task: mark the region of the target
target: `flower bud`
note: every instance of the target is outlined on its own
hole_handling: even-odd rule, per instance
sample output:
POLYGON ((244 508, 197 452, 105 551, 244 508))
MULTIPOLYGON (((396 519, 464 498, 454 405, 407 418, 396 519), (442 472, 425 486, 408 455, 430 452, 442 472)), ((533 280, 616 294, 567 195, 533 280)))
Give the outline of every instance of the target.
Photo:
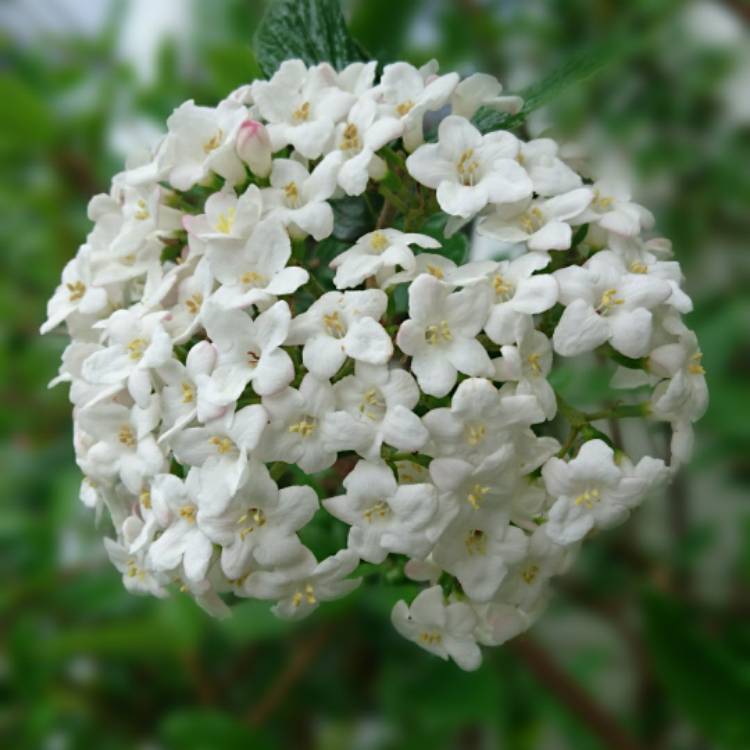
POLYGON ((248 119, 243 122, 239 131, 236 148, 239 156, 250 168, 256 176, 265 177, 269 175, 271 170, 271 161, 272 151, 270 139, 266 128, 256 120, 248 119))

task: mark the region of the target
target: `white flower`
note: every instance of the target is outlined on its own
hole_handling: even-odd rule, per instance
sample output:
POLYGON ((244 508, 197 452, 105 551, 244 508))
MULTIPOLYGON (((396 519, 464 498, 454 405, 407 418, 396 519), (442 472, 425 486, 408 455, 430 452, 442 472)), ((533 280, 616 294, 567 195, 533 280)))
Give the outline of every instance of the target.
POLYGON ((387 299, 385 293, 379 290, 328 292, 313 303, 308 310, 293 318, 286 344, 303 346, 303 363, 308 370, 319 378, 330 378, 340 369, 347 357, 370 364, 385 364, 393 354, 393 342, 378 321, 386 311, 387 299))
POLYGON ((473 603, 473 609, 477 618, 477 625, 474 632, 477 642, 486 646, 499 646, 528 629, 533 623, 534 618, 524 611, 513 605, 505 603, 501 600, 480 604, 473 603))
POLYGON ((450 408, 434 408, 422 418, 430 434, 430 441, 424 450, 428 455, 441 456, 456 456, 477 463, 497 451, 498 447, 513 442, 513 433, 528 428, 531 424, 543 421, 544 416, 534 396, 509 393, 506 387, 499 392, 489 380, 478 378, 470 378, 461 382, 453 395, 450 408))
POLYGON ((642 229, 650 229, 654 223, 654 218, 650 211, 639 205, 631 202, 629 191, 623 184, 601 180, 591 185, 594 192, 594 199, 587 211, 579 219, 580 223, 596 223, 602 228, 617 235, 634 236, 642 229))
POLYGON ((673 455, 678 461, 686 461, 692 452, 693 438, 692 423, 698 420, 705 412, 708 406, 708 392, 702 360, 702 355, 695 334, 685 330, 677 343, 663 345, 653 350, 648 358, 649 370, 657 376, 669 378, 656 385, 651 397, 651 412, 654 418, 671 422, 673 433, 671 447, 673 455))
POLYGON ((582 186, 582 178, 558 157, 559 147, 556 142, 548 138, 540 138, 522 144, 518 159, 526 170, 532 182, 534 192, 541 197, 556 196, 573 191, 582 186))
POLYGON ((188 190, 212 172, 222 176, 231 186, 240 182, 245 178, 245 169, 238 157, 235 148, 237 134, 246 116, 246 108, 230 100, 223 101, 215 108, 196 106, 191 99, 176 109, 167 121, 169 132, 163 144, 158 158, 160 172, 165 173, 171 185, 180 190, 188 190))
POLYGON ((248 461, 248 454, 257 447, 268 420, 267 411, 260 405, 254 403, 235 412, 228 410, 222 416, 207 423, 203 426, 187 428, 172 436, 171 445, 175 456, 182 465, 201 467, 205 486, 211 488, 212 502, 220 507, 235 493, 245 477, 248 461))
POLYGON ((355 374, 343 378, 333 386, 338 411, 331 414, 326 426, 326 439, 329 446, 340 450, 353 449, 365 457, 373 459, 380 455, 381 446, 384 442, 400 450, 413 451, 421 449, 429 436, 421 420, 413 411, 419 400, 419 389, 413 377, 405 370, 385 366, 369 365, 359 362, 355 366, 355 374))
POLYGON ((473 635, 477 622, 476 616, 471 607, 461 601, 446 604, 441 586, 434 586, 422 591, 409 606, 402 600, 394 606, 391 616, 392 623, 400 634, 430 652, 445 660, 452 658, 460 668, 470 671, 477 669, 481 663, 481 653, 473 635))
POLYGON ((545 591, 548 582, 551 578, 564 572, 575 557, 576 546, 561 546, 550 539, 545 526, 536 528, 530 537, 526 556, 512 565, 497 593, 497 600, 519 607, 526 612, 532 612, 545 591))
POLYGON ((652 309, 666 301, 671 293, 671 287, 665 282, 649 275, 628 273, 621 258, 610 251, 602 251, 594 255, 583 267, 571 266, 561 269, 554 274, 559 286, 559 299, 566 307, 553 334, 553 344, 556 352, 564 356, 572 356, 593 350, 607 341, 624 355, 633 358, 642 357, 649 351, 653 324, 652 309))
POLYGON ((263 308, 272 303, 276 296, 290 295, 309 280, 309 272, 298 266, 287 266, 291 253, 291 243, 281 221, 266 218, 255 227, 250 237, 242 247, 215 247, 209 257, 211 269, 220 286, 211 300, 223 308, 246 308, 253 305, 263 308))
POLYGON ((203 312, 213 291, 215 283, 207 258, 201 258, 196 265, 193 273, 185 277, 179 284, 176 302, 163 321, 164 328, 172 335, 174 344, 183 344, 191 338, 201 326, 203 312))
POLYGON ((514 243, 525 242, 530 251, 566 250, 570 248, 572 239, 572 231, 570 222, 576 220, 587 208, 594 196, 593 191, 588 188, 581 188, 547 199, 536 199, 522 205, 499 206, 495 212, 480 221, 477 228, 478 232, 501 242, 514 243))
POLYGON ((153 432, 160 418, 158 399, 153 396, 147 408, 128 407, 118 403, 103 403, 81 411, 78 417, 81 427, 92 440, 92 445, 83 457, 79 456, 79 462, 89 476, 110 478, 119 477, 131 493, 138 494, 146 480, 165 469, 166 459, 156 443, 153 432))
POLYGON ((168 592, 165 587, 169 582, 168 576, 160 572, 151 570, 146 561, 146 551, 135 554, 131 554, 125 546, 109 538, 105 538, 104 543, 109 559, 115 567, 122 575, 123 584, 130 593, 139 594, 147 594, 161 598, 168 597, 168 592))
POLYGON ((212 194, 205 202, 204 213, 196 216, 186 215, 183 220, 184 228, 192 235, 203 241, 221 245, 221 243, 235 245, 230 241, 245 240, 261 217, 263 206, 261 192, 257 186, 251 185, 238 197, 231 186, 225 187, 220 191, 212 194))
POLYGON ((214 403, 206 396, 206 387, 216 361, 216 350, 208 341, 200 341, 189 350, 184 366, 178 359, 172 359, 159 369, 158 374, 165 384, 161 392, 162 420, 162 432, 158 442, 165 441, 196 418, 203 423, 222 416, 223 405, 214 403))
POLYGON ((179 566, 186 579, 197 582, 205 579, 213 553, 213 543, 203 532, 197 522, 202 496, 200 471, 192 468, 184 481, 171 474, 163 474, 155 477, 151 485, 151 498, 155 516, 164 531, 151 545, 148 552, 148 559, 156 571, 175 571, 179 566))
POLYGON ((331 261, 330 266, 336 270, 334 284, 339 289, 357 286, 370 277, 377 275, 391 276, 397 266, 410 271, 416 267, 415 255, 408 245, 416 245, 423 248, 438 248, 441 244, 433 238, 423 234, 405 233, 395 229, 379 229, 362 236, 352 247, 339 254, 331 261))
POLYGON ((412 151, 423 142, 423 118, 427 112, 437 110, 447 104, 459 80, 458 74, 452 73, 442 76, 435 75, 438 66, 434 61, 418 69, 404 62, 400 62, 386 65, 380 82, 373 92, 384 115, 400 119, 403 127, 403 139, 407 151, 412 151))
POLYGON ((446 395, 455 384, 458 371, 471 376, 490 376, 493 370, 488 354, 476 338, 486 322, 489 310, 489 290, 485 288, 468 289, 451 293, 450 288, 430 274, 422 274, 409 287, 409 317, 400 327, 397 337, 397 344, 402 351, 412 357, 412 369, 422 390, 427 394, 440 397, 446 395))
POLYGON ((464 459, 450 457, 438 458, 432 461, 429 468, 431 479, 438 489, 440 508, 438 523, 432 525, 436 533, 432 537, 437 539, 454 519, 461 517, 468 521, 481 515, 499 525, 506 525, 510 518, 512 498, 518 481, 517 469, 513 466, 514 452, 512 445, 505 445, 476 465, 464 459))
POLYGON ((433 545, 425 532, 437 510, 437 492, 432 484, 414 484, 398 485, 390 468, 382 462, 374 463, 359 461, 343 482, 347 494, 325 500, 323 504, 328 512, 351 526, 347 546, 365 561, 380 564, 390 552, 419 557, 425 556, 433 545))
POLYGON ((420 252, 415 258, 415 264, 411 269, 398 272, 388 275, 385 271, 379 275, 378 280, 379 286, 384 289, 397 284, 411 281, 424 273, 429 274, 451 287, 470 286, 486 281, 489 274, 496 269, 497 265, 496 261, 479 261, 466 263, 458 266, 448 257, 434 253, 420 252))
POLYGON ((624 521, 632 508, 638 505, 648 491, 666 478, 667 470, 662 461, 645 456, 634 468, 626 459, 622 459, 622 467, 615 463, 613 450, 602 441, 597 439, 584 443, 575 459, 567 462, 553 456, 544 466, 542 472, 547 490, 556 500, 548 514, 548 521, 544 527, 549 537, 558 544, 567 545, 577 542, 594 528, 610 528, 624 521))
POLYGON ((271 396, 264 397, 262 402, 270 417, 270 423, 259 452, 264 461, 282 461, 299 465, 306 473, 315 473, 331 466, 336 461, 336 452, 328 446, 325 426, 335 405, 334 395, 330 384, 309 373, 303 379, 298 390, 287 388, 271 396))
POLYGON ((85 315, 99 315, 106 310, 108 303, 108 297, 106 289, 92 285, 91 259, 91 251, 89 247, 82 246, 75 257, 67 263, 62 274, 62 282, 47 305, 47 319, 40 329, 40 333, 44 334, 54 329, 75 312, 85 315))
POLYGON ((152 390, 151 371, 167 362, 172 354, 172 341, 162 324, 164 313, 148 313, 142 316, 138 310, 132 308, 127 310, 117 310, 107 320, 102 322, 109 345, 101 350, 90 355, 82 365, 82 374, 85 379, 94 384, 110 385, 119 384, 126 385, 131 396, 142 407, 147 406, 152 390))
POLYGON ((352 108, 346 120, 336 127, 333 137, 333 144, 329 154, 341 165, 338 174, 338 183, 348 195, 360 195, 366 190, 368 178, 381 179, 387 171, 385 163, 374 153, 402 134, 402 124, 398 119, 391 117, 378 118, 377 107, 371 98, 361 98, 352 108))
POLYGON ((287 487, 280 491, 263 464, 254 464, 249 470, 248 479, 221 513, 214 514, 201 512, 198 519, 201 530, 214 542, 222 547, 221 564, 223 572, 229 579, 238 579, 260 566, 267 567, 287 566, 300 562, 305 551, 295 532, 309 522, 318 507, 318 499, 313 489, 305 486, 287 487))
POLYGON ((438 143, 421 145, 405 162, 410 175, 423 185, 437 190, 437 199, 441 208, 449 215, 470 219, 490 204, 514 203, 529 198, 532 192, 531 180, 516 160, 520 147, 519 140, 509 133, 501 131, 483 135, 465 118, 450 115, 441 122, 438 132, 438 143))
POLYGON ((546 378, 551 369, 553 360, 552 349, 549 339, 540 331, 535 330, 531 325, 526 325, 520 333, 516 345, 505 345, 501 347, 501 357, 494 360, 496 380, 517 382, 516 395, 534 395, 547 420, 553 419, 557 410, 556 398, 553 390, 546 378))
POLYGON ((503 87, 495 77, 487 74, 475 73, 461 81, 456 87, 451 98, 451 104, 452 114, 471 119, 480 107, 487 107, 493 110, 511 114, 515 114, 520 111, 523 105, 523 100, 517 96, 500 96, 503 87))
POLYGON ((260 113, 267 122, 266 126, 274 152, 290 144, 301 154, 310 160, 320 156, 333 131, 335 123, 345 117, 354 102, 354 96, 336 87, 336 72, 329 66, 321 65, 308 69, 301 60, 288 60, 283 62, 270 81, 256 81, 253 85, 253 95, 260 113))
POLYGON ((484 330, 493 342, 500 344, 509 344, 514 343, 520 330, 528 323, 529 316, 543 312, 554 306, 558 297, 558 286, 555 278, 549 274, 534 274, 550 263, 548 256, 536 253, 527 253, 511 261, 501 261, 489 278, 493 296, 492 300, 493 304, 484 330))
POLYGON ((354 552, 344 549, 318 563, 313 555, 308 551, 305 561, 291 570, 253 572, 248 578, 243 586, 241 595, 252 596, 261 599, 277 599, 277 603, 273 608, 274 613, 285 619, 300 619, 308 615, 318 607, 321 602, 329 601, 343 597, 357 587, 362 582, 360 578, 351 579, 347 578, 360 562, 354 552))
POLYGON ((317 241, 327 238, 332 233, 334 220, 333 211, 328 201, 336 190, 339 163, 335 157, 325 156, 310 173, 299 161, 292 159, 274 159, 270 177, 270 187, 263 190, 264 207, 270 217, 277 219, 283 223, 293 237, 302 239, 309 234, 317 241))
POLYGON ((280 348, 287 335, 291 315, 287 302, 279 301, 253 320, 245 312, 238 310, 225 310, 213 305, 208 307, 203 316, 204 327, 217 352, 217 361, 206 388, 207 398, 216 403, 229 404, 237 399, 250 382, 256 394, 263 396, 277 392, 290 383, 294 376, 294 366, 288 354, 280 348))
POLYGON ((493 597, 508 571, 508 567, 524 558, 527 548, 527 538, 523 531, 506 523, 499 522, 496 514, 480 509, 470 514, 460 513, 442 534, 432 553, 433 560, 443 569, 457 578, 464 592, 474 601, 487 602, 493 597))

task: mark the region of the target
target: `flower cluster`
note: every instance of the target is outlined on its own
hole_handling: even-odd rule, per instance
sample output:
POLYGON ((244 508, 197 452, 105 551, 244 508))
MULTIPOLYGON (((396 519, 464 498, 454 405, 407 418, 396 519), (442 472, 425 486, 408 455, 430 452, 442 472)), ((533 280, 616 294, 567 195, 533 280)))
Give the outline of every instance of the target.
POLYGON ((167 132, 153 153, 114 177, 110 194, 93 197, 88 210, 95 227, 64 271, 42 332, 65 325, 70 338, 56 382, 69 381, 83 503, 110 516, 114 535, 104 541, 127 589, 165 597, 174 584, 214 615, 226 614, 231 596, 269 600, 280 617, 299 618, 358 587, 364 574, 424 582, 422 592, 392 609, 395 629, 422 647, 469 670, 480 663, 479 645, 497 645, 529 627, 544 605, 549 580, 566 570, 585 536, 619 523, 671 470, 653 456, 632 460, 614 442, 606 421, 631 416, 672 425, 672 468, 689 456, 693 423, 705 409, 707 396, 697 341, 680 319, 691 307, 667 241, 642 237, 654 219, 620 187, 582 177, 548 138, 524 142, 508 131, 481 133, 471 120, 480 107, 515 113, 521 104, 488 75, 439 75, 436 66, 387 65, 377 82, 375 62, 343 69, 285 61, 270 80, 252 82, 212 108, 185 102, 167 120, 167 132), (611 408, 595 413, 580 412, 555 393, 548 378, 555 359, 592 355, 613 369, 613 387, 628 388, 611 408), (444 253, 447 241, 472 229, 507 248, 506 259, 456 263, 444 253), (337 207, 354 203, 371 218, 358 239, 342 243, 337 207))

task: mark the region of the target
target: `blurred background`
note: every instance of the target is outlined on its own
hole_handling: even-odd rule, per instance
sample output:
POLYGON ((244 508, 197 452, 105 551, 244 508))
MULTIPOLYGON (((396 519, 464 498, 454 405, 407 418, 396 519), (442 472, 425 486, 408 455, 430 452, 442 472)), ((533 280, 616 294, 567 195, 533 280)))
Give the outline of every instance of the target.
MULTIPOLYGON (((47 392, 65 342, 62 337, 36 335, 62 268, 87 234, 86 205, 90 195, 105 190, 128 152, 153 142, 170 110, 188 97, 209 105, 260 73, 249 46, 265 3, 260 0, 4 0, 0 5, 0 342, 0 746, 18 750, 280 748, 325 750, 446 749, 552 750, 750 748, 750 336, 750 81, 749 6, 741 0, 718 2, 483 0, 353 0, 344 4, 354 34, 376 58, 422 63, 435 56, 444 70, 493 72, 515 93, 590 49, 606 52, 607 66, 532 115, 525 131, 584 144, 600 167, 630 174, 636 199, 655 210, 660 232, 672 239, 696 308, 687 322, 699 332, 711 395, 711 408, 698 427, 695 459, 663 497, 655 498, 624 527, 590 542, 569 576, 555 590, 550 609, 529 636, 488 653, 481 671, 469 675, 422 652, 393 633, 387 615, 399 591, 370 586, 296 627, 276 621, 263 603, 243 602, 229 621, 213 622, 183 596, 160 602, 127 595, 106 559, 95 520, 77 501, 78 474, 71 448, 71 423, 65 387, 47 392)), ((595 375, 562 373, 558 384, 581 404, 602 392, 595 375)))

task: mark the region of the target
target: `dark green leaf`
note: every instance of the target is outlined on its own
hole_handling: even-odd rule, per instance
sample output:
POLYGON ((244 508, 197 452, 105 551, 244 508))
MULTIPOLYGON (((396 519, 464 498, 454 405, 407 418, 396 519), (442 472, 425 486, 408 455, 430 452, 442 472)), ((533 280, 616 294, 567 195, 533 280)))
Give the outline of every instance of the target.
POLYGON ((263 750, 272 746, 267 739, 259 738, 256 732, 250 730, 236 719, 220 711, 204 709, 200 710, 194 709, 174 712, 162 722, 160 736, 167 750, 214 750, 218 748, 225 750, 246 750, 251 747, 255 750, 263 750))
POLYGON ((379 210, 382 204, 382 198, 378 196, 371 196, 372 208, 363 197, 346 197, 330 201, 334 214, 334 226, 333 235, 337 240, 354 241, 374 228, 376 217, 372 213, 379 210))
POLYGON ((351 63, 368 59, 360 45, 351 38, 345 23, 339 0, 273 0, 266 11, 254 39, 255 55, 264 74, 270 78, 284 60, 298 58, 310 66, 322 62, 329 62, 339 70, 351 63))

